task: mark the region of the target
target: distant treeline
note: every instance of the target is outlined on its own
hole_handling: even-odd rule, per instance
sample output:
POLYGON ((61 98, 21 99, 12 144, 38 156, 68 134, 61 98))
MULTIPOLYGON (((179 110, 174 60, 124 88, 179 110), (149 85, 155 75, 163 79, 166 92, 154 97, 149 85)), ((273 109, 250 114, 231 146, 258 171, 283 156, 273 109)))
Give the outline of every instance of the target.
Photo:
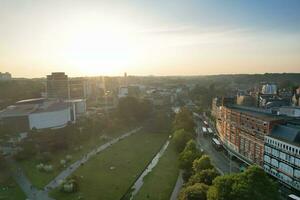
POLYGON ((37 79, 39 80, 33 79, 20 79, 22 80, 1 81, 0 82, 0 109, 1 109, 9 105, 14 103, 19 100, 33 98, 37 98, 41 96, 41 92, 45 92, 45 86, 44 81, 37 79))

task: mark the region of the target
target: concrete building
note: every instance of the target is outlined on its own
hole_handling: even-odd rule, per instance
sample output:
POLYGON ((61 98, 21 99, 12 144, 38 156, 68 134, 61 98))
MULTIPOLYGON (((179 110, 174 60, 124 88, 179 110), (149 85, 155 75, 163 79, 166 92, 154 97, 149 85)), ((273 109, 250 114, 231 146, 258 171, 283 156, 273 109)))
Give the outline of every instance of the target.
POLYGON ((270 135, 265 136, 264 159, 264 170, 269 174, 280 180, 283 183, 299 191, 300 191, 300 127, 289 125, 275 125, 272 130, 270 135))
POLYGON ((37 99, 33 99, 20 101, 13 105, 9 106, 5 109, 0 112, 0 121, 5 124, 9 125, 9 126, 14 128, 18 132, 25 132, 32 129, 59 128, 64 126, 68 123, 76 120, 76 116, 72 114, 74 113, 71 108, 69 103, 67 103, 55 100, 51 101, 41 98, 37 99))
POLYGON ((295 106, 300 106, 300 87, 298 87, 295 91, 295 92, 292 97, 292 104, 295 106))
POLYGON ((4 81, 11 80, 12 77, 10 73, 9 72, 5 72, 5 73, 0 72, 0 81, 4 81))
POLYGON ((78 117, 86 113, 86 100, 84 99, 72 99, 70 100, 66 100, 65 102, 69 104, 70 104, 71 110, 73 111, 73 115, 77 117, 78 117))
POLYGON ((47 96, 48 98, 65 99, 69 99, 70 97, 70 92, 68 76, 63 72, 53 72, 51 75, 47 75, 47 89, 46 87, 47 96))

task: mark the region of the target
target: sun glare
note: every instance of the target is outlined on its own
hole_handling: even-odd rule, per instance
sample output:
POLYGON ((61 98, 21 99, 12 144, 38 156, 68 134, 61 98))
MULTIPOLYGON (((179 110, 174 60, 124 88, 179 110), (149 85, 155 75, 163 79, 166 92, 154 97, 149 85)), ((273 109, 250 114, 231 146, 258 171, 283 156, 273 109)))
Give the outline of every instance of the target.
POLYGON ((80 71, 88 72, 89 75, 97 73, 112 75, 123 73, 130 65, 134 64, 135 59, 138 55, 140 45, 137 44, 137 38, 136 34, 137 27, 123 20, 118 20, 107 17, 88 17, 84 16, 76 20, 63 25, 62 35, 61 35, 63 43, 58 45, 62 46, 60 54, 64 55, 64 62, 80 71))

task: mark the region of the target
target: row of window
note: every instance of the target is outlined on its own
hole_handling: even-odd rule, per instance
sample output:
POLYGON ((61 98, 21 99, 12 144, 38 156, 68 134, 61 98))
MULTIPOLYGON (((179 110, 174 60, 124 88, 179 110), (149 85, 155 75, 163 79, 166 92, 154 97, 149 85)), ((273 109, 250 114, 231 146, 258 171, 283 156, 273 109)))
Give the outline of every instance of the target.
POLYGON ((300 148, 296 147, 292 145, 290 145, 274 140, 269 138, 265 138, 265 142, 272 145, 277 147, 286 151, 289 151, 293 153, 293 154, 297 154, 300 155, 300 148))
POLYGON ((280 158, 280 159, 290 163, 299 167, 300 167, 300 158, 295 157, 291 155, 285 153, 272 148, 268 146, 265 146, 265 152, 275 157, 280 158))
POLYGON ((288 176, 284 174, 279 172, 275 169, 271 168, 267 165, 264 165, 264 167, 265 171, 273 175, 274 176, 278 177, 279 179, 292 186, 298 189, 300 189, 300 182, 296 180, 294 180, 288 176))

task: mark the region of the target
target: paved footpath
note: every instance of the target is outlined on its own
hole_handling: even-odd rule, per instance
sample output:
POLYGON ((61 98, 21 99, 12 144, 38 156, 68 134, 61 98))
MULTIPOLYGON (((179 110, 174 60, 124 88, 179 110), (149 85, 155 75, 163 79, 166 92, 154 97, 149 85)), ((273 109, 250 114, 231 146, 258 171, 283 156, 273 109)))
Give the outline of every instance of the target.
POLYGON ((47 195, 49 191, 59 186, 60 181, 66 178, 70 175, 79 167, 83 164, 87 162, 91 157, 102 151, 106 149, 112 145, 125 138, 142 129, 142 127, 139 127, 124 134, 96 148, 85 155, 83 157, 72 164, 63 171, 47 185, 45 187, 43 190, 39 190, 33 186, 20 167, 17 162, 10 158, 7 159, 7 160, 14 170, 13 169, 12 174, 14 178, 23 191, 30 200, 55 200, 47 195))
POLYGON ((184 182, 182 176, 183 171, 181 170, 180 170, 177 181, 174 188, 170 198, 170 200, 177 200, 178 198, 178 196, 184 182))
POLYGON ((33 187, 31 183, 24 173, 21 169, 17 162, 10 158, 7 159, 7 160, 11 167, 15 169, 12 172, 12 174, 15 180, 21 188, 29 200, 55 200, 48 196, 48 192, 46 191, 36 189, 38 188, 33 187))
POLYGON ((45 186, 44 190, 47 191, 51 190, 59 186, 61 180, 65 179, 66 178, 70 175, 78 168, 83 164, 87 162, 91 157, 102 151, 106 149, 112 145, 125 138, 142 129, 142 126, 131 131, 126 133, 121 136, 114 139, 102 145, 83 156, 80 160, 78 160, 72 164, 63 171, 54 179, 47 185, 45 186))

